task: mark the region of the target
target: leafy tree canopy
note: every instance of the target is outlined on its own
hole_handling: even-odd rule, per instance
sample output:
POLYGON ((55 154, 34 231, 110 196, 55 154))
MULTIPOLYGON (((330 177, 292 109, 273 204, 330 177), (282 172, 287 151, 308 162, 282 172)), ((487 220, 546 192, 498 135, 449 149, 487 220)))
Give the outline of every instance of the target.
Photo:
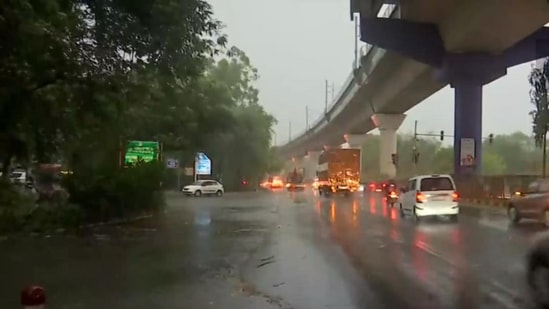
POLYGON ((227 118, 230 101, 214 82, 203 78, 204 71, 213 55, 217 54, 226 42, 226 38, 219 33, 220 24, 212 16, 211 7, 203 0, 155 0, 147 1, 113 0, 7 0, 0 3, 0 106, 0 154, 6 170, 13 158, 48 162, 85 154, 92 157, 91 149, 116 151, 120 141, 130 138, 157 139, 165 140, 168 147, 177 148, 194 146, 200 135, 220 129, 228 124, 218 120, 227 118))
MULTIPOLYGON (((503 174, 512 175, 528 174, 541 175, 541 150, 536 148, 532 138, 520 132, 507 135, 495 135, 492 143, 485 141, 483 147, 483 175, 503 174)), ((454 147, 442 145, 438 139, 430 138, 420 139, 417 143, 417 148, 420 155, 414 172, 413 149, 413 136, 401 135, 398 139, 398 152, 399 156, 397 172, 399 177, 405 178, 417 174, 440 173, 453 173, 454 147)), ((362 166, 365 179, 379 177, 379 136, 371 134, 363 146, 362 166)))

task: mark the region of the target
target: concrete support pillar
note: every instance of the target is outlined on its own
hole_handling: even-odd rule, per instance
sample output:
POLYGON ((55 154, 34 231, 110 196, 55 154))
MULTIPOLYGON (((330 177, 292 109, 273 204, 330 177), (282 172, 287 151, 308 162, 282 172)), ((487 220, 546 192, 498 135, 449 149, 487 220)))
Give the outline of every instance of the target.
POLYGON ((344 143, 339 147, 346 148, 358 148, 362 146, 366 141, 367 137, 367 134, 345 134, 344 137, 344 143))
MULTIPOLYGON (((476 175, 482 173, 482 86, 505 75, 508 67, 549 56, 549 28, 543 27, 509 47, 499 53, 465 52, 449 52, 446 47, 453 49, 476 28, 479 21, 486 22, 487 15, 478 14, 469 27, 453 27, 444 24, 449 23, 456 23, 457 17, 470 16, 463 12, 448 18, 442 26, 429 23, 422 23, 404 20, 362 16, 360 25, 361 29, 361 39, 365 42, 405 55, 420 62, 436 68, 436 79, 450 83, 455 90, 454 141, 454 173, 458 176, 476 175), (446 34, 445 38, 453 38, 453 41, 442 40, 440 33, 446 34), (451 30, 461 32, 451 34, 451 30)), ((394 169, 393 165, 389 166, 387 161, 391 160, 390 153, 396 151, 390 140, 397 138, 393 129, 383 131, 380 127, 381 135, 381 172, 394 169)), ((521 29, 522 33, 515 37, 522 37, 541 24, 533 18, 526 27, 521 29)), ((535 12, 537 7, 532 4, 524 4, 519 7, 524 11, 535 12)), ((495 43, 498 39, 488 45, 505 45, 504 41, 495 43)), ((492 18, 502 18, 497 14, 492 14, 492 18)), ((478 8, 468 8, 479 12, 478 8)), ((535 18, 543 18, 537 14, 535 18)), ((505 19, 506 24, 511 24, 505 19)), ((497 7, 490 7, 491 10, 497 7)))
POLYGON ((388 178, 395 178, 397 173, 396 166, 392 161, 392 155, 397 153, 397 131, 407 115, 403 114, 376 114, 372 116, 372 120, 380 132, 380 174, 388 178))
POLYGON ((459 176, 463 176, 479 174, 482 172, 482 86, 480 83, 468 82, 462 82, 455 84, 451 84, 455 92, 454 121, 454 173, 459 176))

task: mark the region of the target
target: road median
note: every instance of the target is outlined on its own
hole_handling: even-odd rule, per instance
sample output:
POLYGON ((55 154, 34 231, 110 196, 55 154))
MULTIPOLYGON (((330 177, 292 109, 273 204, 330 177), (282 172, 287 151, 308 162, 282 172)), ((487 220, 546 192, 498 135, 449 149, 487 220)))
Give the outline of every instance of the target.
POLYGON ((503 199, 494 200, 486 199, 461 199, 459 203, 461 213, 472 214, 488 213, 491 215, 499 215, 506 216, 506 208, 508 201, 503 199))
POLYGON ((459 203, 464 205, 468 205, 477 207, 490 208, 495 208, 504 209, 508 205, 509 199, 492 199, 486 198, 476 199, 462 198, 459 203))

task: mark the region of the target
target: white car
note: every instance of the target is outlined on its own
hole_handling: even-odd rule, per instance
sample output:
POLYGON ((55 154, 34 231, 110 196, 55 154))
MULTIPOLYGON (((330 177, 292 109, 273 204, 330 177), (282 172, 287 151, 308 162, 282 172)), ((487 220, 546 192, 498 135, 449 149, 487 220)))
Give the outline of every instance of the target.
POLYGON ((215 195, 219 197, 224 194, 224 189, 223 185, 218 182, 214 180, 200 180, 190 185, 188 185, 182 188, 182 192, 187 195, 193 195, 198 197, 204 195, 215 195))
POLYGON ((417 220, 426 216, 449 216, 452 221, 457 221, 459 212, 458 195, 454 181, 450 175, 422 175, 409 179, 407 188, 401 188, 400 205, 400 213, 403 218, 406 214, 411 215, 417 220))

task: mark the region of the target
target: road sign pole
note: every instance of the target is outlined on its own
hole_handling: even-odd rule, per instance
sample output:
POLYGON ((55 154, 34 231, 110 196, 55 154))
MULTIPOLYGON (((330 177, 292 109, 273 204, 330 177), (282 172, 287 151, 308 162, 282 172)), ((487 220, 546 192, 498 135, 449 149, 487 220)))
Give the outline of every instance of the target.
POLYGON ((418 134, 417 131, 418 123, 417 119, 414 123, 413 150, 413 154, 412 152, 413 158, 412 156, 413 164, 413 174, 415 175, 417 172, 417 163, 418 163, 416 159, 418 150, 417 147, 417 138, 418 134))
POLYGON ((196 157, 195 156, 194 165, 193 178, 193 182, 196 183, 198 179, 198 175, 197 170, 198 161, 196 157))

